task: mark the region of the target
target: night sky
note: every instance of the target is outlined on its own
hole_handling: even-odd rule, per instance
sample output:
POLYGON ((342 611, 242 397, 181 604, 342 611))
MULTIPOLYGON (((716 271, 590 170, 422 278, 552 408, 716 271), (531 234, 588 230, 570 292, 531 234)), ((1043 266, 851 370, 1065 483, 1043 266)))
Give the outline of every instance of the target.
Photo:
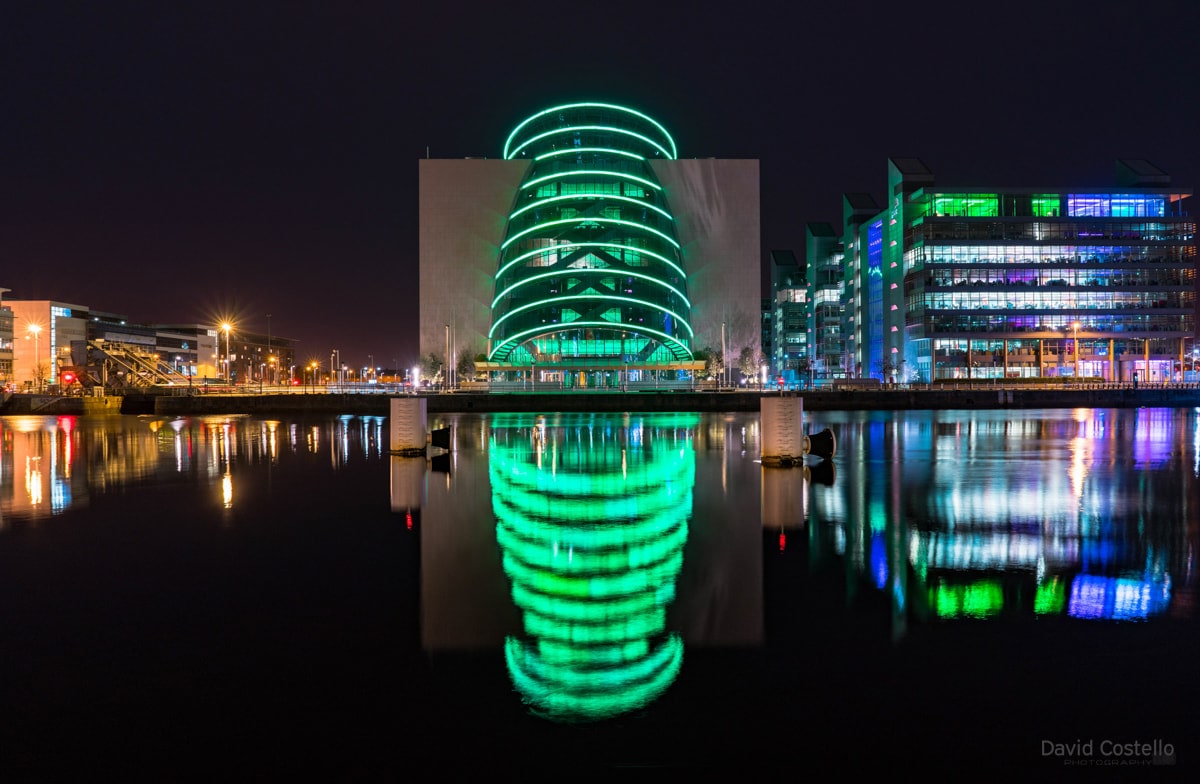
POLYGON ((418 158, 498 157, 507 132, 525 116, 560 102, 598 99, 626 104, 650 113, 674 134, 682 157, 757 158, 761 166, 763 258, 773 247, 802 251, 806 221, 840 221, 842 193, 866 191, 882 202, 888 157, 920 157, 944 185, 1109 185, 1116 157, 1148 158, 1189 190, 1200 183, 1200 82, 1196 66, 1200 3, 1011 2, 666 4, 618 1, 599 3, 148 2, 6 3, 0 8, 0 283, 10 298, 63 300, 146 322, 214 323, 226 315, 250 330, 266 331, 299 340, 297 358, 328 356, 335 347, 349 365, 411 365, 417 354, 418 158))

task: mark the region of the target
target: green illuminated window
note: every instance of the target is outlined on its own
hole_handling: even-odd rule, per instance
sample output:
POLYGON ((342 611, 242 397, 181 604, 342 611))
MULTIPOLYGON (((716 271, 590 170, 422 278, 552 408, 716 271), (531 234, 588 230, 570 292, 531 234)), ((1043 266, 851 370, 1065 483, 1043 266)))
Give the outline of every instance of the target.
POLYGON ((1032 212, 1035 217, 1055 217, 1060 215, 1061 201, 1058 195, 1036 195, 1032 197, 1032 212))
POLYGON ((932 212, 934 216, 951 217, 995 217, 999 215, 999 198, 997 194, 939 194, 932 196, 932 212))

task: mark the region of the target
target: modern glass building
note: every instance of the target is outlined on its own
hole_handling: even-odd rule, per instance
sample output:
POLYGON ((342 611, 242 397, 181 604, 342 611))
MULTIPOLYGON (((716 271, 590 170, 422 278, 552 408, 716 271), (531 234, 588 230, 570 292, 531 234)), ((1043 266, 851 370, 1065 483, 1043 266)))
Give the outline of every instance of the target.
POLYGON ((1144 161, 1119 161, 1115 188, 1005 188, 936 186, 931 171, 918 159, 894 159, 889 162, 888 206, 869 217, 846 206, 846 362, 860 377, 907 381, 1041 377, 1070 377, 1155 383, 1176 379, 1186 366, 1197 323, 1195 222, 1184 209, 1191 189, 1170 188, 1168 176, 1144 161))
POLYGON ((806 228, 808 302, 806 315, 808 337, 810 372, 814 382, 845 377, 846 371, 842 364, 845 352, 842 334, 844 280, 843 276, 844 252, 841 238, 830 223, 809 223, 806 228))
POLYGON ((460 382, 465 371, 492 384, 542 389, 692 385, 705 366, 703 353, 725 351, 731 362, 744 350, 761 351, 761 299, 757 161, 731 161, 712 158, 679 160, 675 140, 661 123, 637 109, 604 102, 577 102, 542 110, 517 123, 502 147, 502 159, 421 160, 421 357, 448 358, 460 382))
POLYGON ((668 370, 693 358, 687 279, 671 212, 648 158, 676 158, 675 142, 662 126, 641 112, 609 104, 579 103, 546 109, 518 124, 505 143, 504 158, 531 160, 515 199, 499 254, 488 359, 494 370, 523 371, 536 363, 554 369, 541 380, 588 386, 587 374, 633 367, 634 374, 647 369, 668 370))
POLYGON ((770 252, 772 289, 773 296, 771 307, 772 332, 770 345, 771 371, 774 378, 782 378, 785 384, 792 385, 807 381, 809 377, 810 346, 808 342, 806 310, 808 301, 804 262, 797 259, 796 254, 789 250, 776 250, 770 252))

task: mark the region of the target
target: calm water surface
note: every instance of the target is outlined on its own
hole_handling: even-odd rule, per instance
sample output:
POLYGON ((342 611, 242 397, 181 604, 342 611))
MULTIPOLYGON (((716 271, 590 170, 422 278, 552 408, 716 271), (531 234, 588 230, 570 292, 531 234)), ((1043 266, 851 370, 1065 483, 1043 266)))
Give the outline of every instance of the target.
POLYGON ((802 468, 763 468, 758 414, 431 416, 429 427, 453 426, 454 450, 428 459, 391 456, 385 418, 349 417, 310 420, 11 417, 0 419, 0 643, 4 672, 0 775, 11 778, 117 773, 149 779, 311 777, 329 780, 395 780, 426 771, 704 768, 721 765, 795 772, 950 771, 987 778, 1005 769, 1053 778, 1070 769, 1103 767, 1184 776, 1200 767, 1197 583, 1200 417, 1190 409, 809 413, 809 430, 832 429, 838 451, 802 468))

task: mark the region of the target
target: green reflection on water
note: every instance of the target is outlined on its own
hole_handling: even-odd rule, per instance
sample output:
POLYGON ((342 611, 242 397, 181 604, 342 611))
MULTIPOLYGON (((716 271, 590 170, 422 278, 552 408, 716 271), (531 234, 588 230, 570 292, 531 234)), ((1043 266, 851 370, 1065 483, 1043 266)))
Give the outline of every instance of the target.
POLYGON ((642 707, 660 696, 676 679, 683 661, 683 639, 666 628, 667 606, 673 601, 692 509, 696 465, 691 433, 699 418, 673 416, 576 420, 550 426, 497 422, 488 445, 497 539, 515 603, 523 614, 524 635, 506 638, 505 660, 514 686, 534 711, 556 721, 585 721, 607 718, 642 707))

